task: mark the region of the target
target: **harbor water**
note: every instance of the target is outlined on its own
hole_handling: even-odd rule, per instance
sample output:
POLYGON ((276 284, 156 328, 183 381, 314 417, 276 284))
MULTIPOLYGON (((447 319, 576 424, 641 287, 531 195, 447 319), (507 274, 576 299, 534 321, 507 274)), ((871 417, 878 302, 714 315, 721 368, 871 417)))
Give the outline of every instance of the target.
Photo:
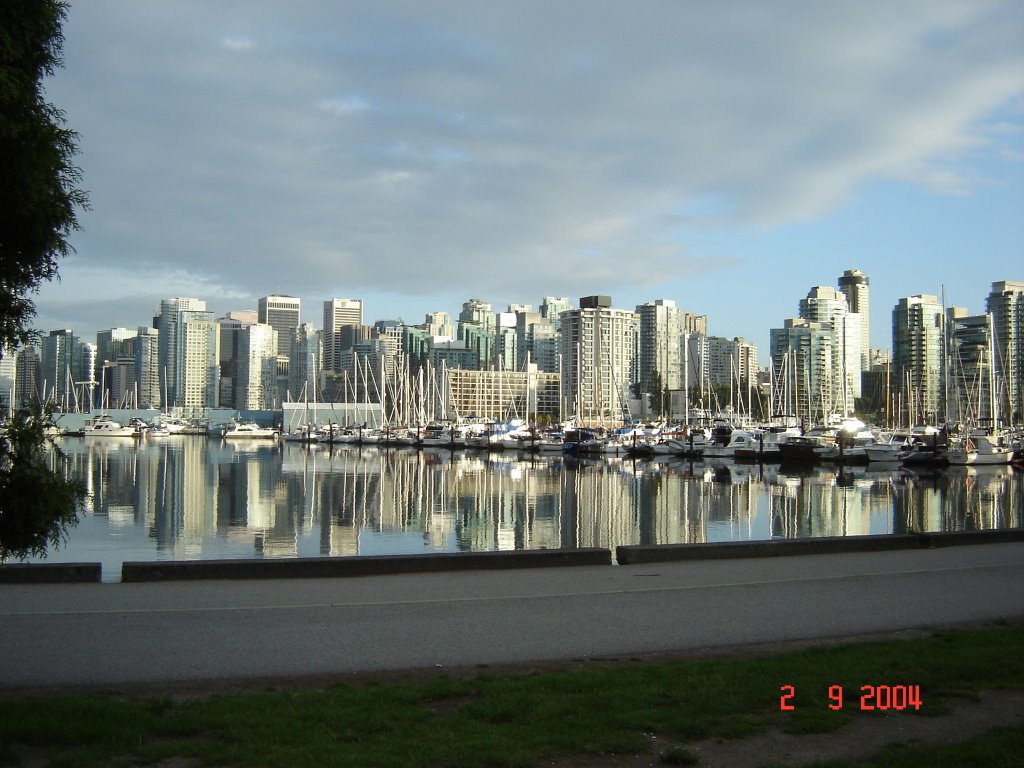
POLYGON ((531 457, 510 453, 282 444, 272 441, 229 441, 182 436, 145 440, 125 438, 64 438, 57 444, 67 456, 66 472, 85 481, 89 496, 83 515, 64 546, 49 552, 46 562, 102 562, 104 581, 118 581, 124 561, 379 555, 441 552, 590 547, 614 548, 626 544, 670 544, 1018 528, 1024 526, 1024 471, 1010 467, 946 468, 914 473, 897 465, 790 468, 774 464, 737 464, 725 461, 573 459, 559 455, 531 457))

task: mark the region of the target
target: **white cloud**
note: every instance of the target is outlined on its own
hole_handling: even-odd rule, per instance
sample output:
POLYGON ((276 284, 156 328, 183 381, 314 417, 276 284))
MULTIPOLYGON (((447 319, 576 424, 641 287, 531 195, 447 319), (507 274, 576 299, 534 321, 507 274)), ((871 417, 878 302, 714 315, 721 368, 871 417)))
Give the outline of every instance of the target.
POLYGON ((252 39, 240 37, 229 37, 222 38, 221 45, 227 50, 233 52, 241 52, 251 50, 255 45, 252 39))
POLYGON ((81 135, 81 163, 94 206, 76 243, 82 256, 121 272, 171 263, 209 280, 203 291, 226 283, 258 296, 269 282, 287 281, 289 292, 448 291, 454 275, 465 294, 488 294, 496 279, 511 290, 541 295, 552 285, 638 285, 653 275, 706 269, 718 261, 685 246, 687 230, 699 227, 776 225, 817 216, 849 201, 865 183, 894 178, 944 193, 969 194, 980 177, 963 165, 974 156, 1014 155, 1022 120, 1024 7, 1018 2, 920 2, 646 3, 628 10, 619 2, 595 2, 583 14, 572 4, 333 3, 304 0, 287 6, 258 1, 228 10, 216 3, 182 2, 155 18, 133 4, 77 4, 66 32, 66 67, 48 89, 81 135), (252 36, 225 36, 221 47, 233 52, 249 50, 260 40, 260 57, 226 57, 198 37, 197 29, 239 28, 239 13, 252 36))
POLYGON ((322 111, 334 116, 342 116, 366 111, 369 107, 368 103, 363 99, 359 97, 351 97, 340 99, 323 99, 317 102, 317 108, 322 111))

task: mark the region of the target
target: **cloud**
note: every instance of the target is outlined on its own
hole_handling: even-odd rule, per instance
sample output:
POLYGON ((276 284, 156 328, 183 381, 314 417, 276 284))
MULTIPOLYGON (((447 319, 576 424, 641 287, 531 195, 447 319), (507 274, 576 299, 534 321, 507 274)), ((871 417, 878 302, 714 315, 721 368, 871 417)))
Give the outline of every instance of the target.
POLYGON ((81 162, 94 207, 75 241, 81 257, 124 274, 176 265, 185 273, 260 296, 271 282, 292 293, 355 295, 362 291, 418 294, 449 290, 456 279, 465 295, 494 293, 494 285, 540 297, 561 285, 592 285, 595 291, 648 284, 652 275, 707 270, 720 261, 688 246, 688 233, 699 228, 775 226, 820 215, 847 203, 866 182, 896 179, 941 193, 970 194, 977 179, 959 165, 967 154, 1013 154, 1021 112, 992 115, 1024 92, 1023 9, 1018 2, 702 3, 589 4, 586 14, 570 4, 336 3, 306 1, 287 6, 259 1, 238 8, 200 2, 176 2, 173 14, 154 14, 131 3, 77 4, 66 30, 66 65, 47 89, 81 135, 81 162), (197 29, 248 29, 213 44, 197 29), (226 55, 251 50, 259 39, 260 57, 226 55))
POLYGON ((251 39, 238 37, 224 37, 221 42, 222 46, 229 51, 234 52, 241 52, 251 50, 255 44, 251 39))
POLYGON ((321 111, 334 116, 342 116, 365 111, 370 107, 364 99, 357 97, 350 97, 341 99, 323 99, 316 103, 317 108, 321 111))

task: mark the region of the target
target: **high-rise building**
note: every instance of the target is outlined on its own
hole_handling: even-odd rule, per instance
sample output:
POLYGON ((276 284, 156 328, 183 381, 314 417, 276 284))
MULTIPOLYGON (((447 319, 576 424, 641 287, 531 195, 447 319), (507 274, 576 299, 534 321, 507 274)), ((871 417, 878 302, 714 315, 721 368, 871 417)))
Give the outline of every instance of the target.
POLYGON ((219 373, 219 402, 222 407, 241 408, 245 396, 240 394, 239 385, 240 349, 240 337, 242 330, 257 323, 257 314, 250 311, 231 311, 221 318, 217 318, 219 351, 218 355, 219 373))
POLYGON ((473 298, 462 304, 462 309, 459 315, 459 322, 460 326, 464 323, 470 323, 484 328, 493 333, 495 325, 495 315, 490 304, 478 299, 473 298))
POLYGON ((258 299, 258 323, 271 325, 277 333, 277 340, 278 346, 276 354, 283 357, 289 357, 291 349, 291 343, 295 330, 300 326, 300 314, 301 302, 300 298, 284 295, 271 295, 258 299))
POLYGON ((124 402, 127 391, 134 388, 134 342, 137 332, 126 328, 112 328, 97 332, 96 357, 101 391, 99 395, 100 403, 117 403, 124 402))
POLYGON ((298 328, 293 336, 290 356, 289 377, 289 389, 295 399, 311 402, 318 402, 323 399, 318 386, 321 364, 321 335, 311 323, 305 323, 298 328))
POLYGON ((562 327, 561 350, 563 362, 563 392, 569 412, 573 412, 584 422, 595 423, 605 420, 618 421, 628 415, 629 392, 634 381, 635 360, 638 322, 634 312, 612 308, 610 296, 591 296, 580 299, 580 307, 561 314, 562 327))
POLYGON ((517 315, 513 312, 502 312, 495 316, 494 356, 492 362, 496 369, 509 371, 516 370, 517 354, 517 315))
POLYGON ((16 404, 15 399, 16 375, 17 368, 15 350, 0 346, 0 418, 8 416, 14 409, 16 404))
POLYGON ((986 308, 992 319, 995 379, 997 387, 999 415, 1003 421, 1018 425, 1024 422, 1024 282, 1014 281, 993 282, 991 291, 986 300, 986 308))
POLYGON ((439 311, 426 314, 424 325, 430 336, 443 337, 453 339, 455 335, 455 329, 447 312, 439 311))
POLYGON ((14 402, 16 406, 22 406, 37 401, 41 386, 41 364, 40 357, 36 349, 30 346, 19 349, 17 353, 15 376, 14 402))
POLYGON ((178 324, 181 312, 206 312, 206 301, 185 296, 162 300, 156 322, 156 326, 158 330, 160 387, 166 403, 176 405, 180 404, 176 388, 179 377, 177 367, 181 358, 177 346, 179 342, 178 324))
POLYGON ((156 328, 141 326, 137 330, 135 342, 135 369, 134 378, 137 389, 136 397, 138 408, 165 408, 170 404, 165 401, 161 389, 159 355, 159 332, 156 328))
POLYGON ((218 403, 219 375, 219 340, 217 323, 212 312, 183 310, 178 312, 173 324, 177 338, 173 344, 175 352, 173 388, 175 405, 195 412, 199 410, 216 407, 218 403))
POLYGON ((944 415, 944 373, 945 367, 944 338, 945 330, 943 309, 936 296, 921 294, 900 299, 892 313, 892 328, 893 346, 892 375, 898 383, 895 388, 901 393, 901 423, 938 423, 944 415))
POLYGON ((832 346, 834 358, 832 368, 834 379, 830 388, 833 410, 851 415, 855 407, 855 400, 861 396, 861 375, 865 350, 861 336, 863 325, 861 317, 850 312, 848 303, 844 294, 828 286, 816 286, 799 303, 799 318, 818 323, 826 323, 831 327, 834 337, 832 346))
POLYGON ((70 410, 75 404, 77 396, 75 389, 75 369, 81 367, 75 359, 76 351, 76 337, 71 329, 53 330, 41 339, 40 362, 40 393, 44 400, 51 400, 63 408, 70 410))
POLYGON ((277 375, 277 361, 279 346, 276 330, 270 324, 259 323, 243 327, 238 334, 238 382, 236 407, 248 410, 268 410, 274 408, 279 404, 276 381, 277 375))
POLYGON ((770 329, 770 346, 773 376, 772 407, 775 415, 794 416, 807 423, 823 423, 835 409, 835 393, 832 387, 836 378, 833 370, 835 358, 833 347, 835 337, 831 323, 816 322, 801 318, 791 318, 784 321, 784 328, 770 329))
POLYGON ((565 297, 557 297, 545 296, 542 301, 540 308, 542 317, 550 321, 556 330, 560 330, 561 326, 560 318, 562 313, 569 311, 574 308, 569 299, 565 297))
POLYGON ((739 389, 740 386, 752 387, 755 383, 758 370, 756 346, 739 337, 732 339, 714 336, 706 336, 704 344, 704 353, 706 357, 704 368, 707 378, 711 383, 725 385, 739 389))
POLYGON ((959 307, 949 307, 946 311, 946 321, 949 339, 948 343, 949 363, 946 367, 946 405, 944 414, 949 421, 971 427, 975 426, 982 420, 992 420, 995 390, 992 386, 993 380, 990 375, 991 343, 991 319, 988 314, 970 315, 966 309, 959 307))
POLYGON ((324 302, 323 336, 322 340, 323 350, 323 369, 330 371, 340 371, 340 341, 338 337, 343 327, 348 326, 361 326, 363 322, 363 301, 358 299, 335 298, 324 302))
POLYGON ((661 299, 637 306, 636 310, 639 320, 639 347, 637 355, 637 376, 642 392, 648 392, 655 376, 659 377, 662 389, 677 390, 683 387, 683 337, 686 330, 686 312, 671 300, 661 299))
POLYGON ((838 280, 839 288, 847 300, 849 312, 860 316, 861 327, 861 371, 870 370, 870 295, 869 280, 861 270, 857 269, 845 270, 838 280))

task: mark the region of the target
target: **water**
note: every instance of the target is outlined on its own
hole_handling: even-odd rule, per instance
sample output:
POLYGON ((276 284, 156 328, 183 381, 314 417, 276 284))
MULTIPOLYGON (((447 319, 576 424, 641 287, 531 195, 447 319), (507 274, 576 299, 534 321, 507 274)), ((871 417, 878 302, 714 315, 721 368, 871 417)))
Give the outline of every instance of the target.
POLYGON ((727 462, 637 461, 616 458, 576 461, 559 456, 528 459, 512 454, 314 446, 257 441, 236 443, 183 436, 150 440, 65 438, 60 444, 70 461, 68 472, 85 480, 90 494, 86 512, 64 548, 49 553, 48 562, 101 562, 104 581, 118 581, 123 561, 340 556, 551 548, 614 547, 626 544, 690 543, 1022 527, 1024 472, 1007 467, 945 469, 917 475, 896 466, 792 470, 774 465, 735 465, 727 462))

